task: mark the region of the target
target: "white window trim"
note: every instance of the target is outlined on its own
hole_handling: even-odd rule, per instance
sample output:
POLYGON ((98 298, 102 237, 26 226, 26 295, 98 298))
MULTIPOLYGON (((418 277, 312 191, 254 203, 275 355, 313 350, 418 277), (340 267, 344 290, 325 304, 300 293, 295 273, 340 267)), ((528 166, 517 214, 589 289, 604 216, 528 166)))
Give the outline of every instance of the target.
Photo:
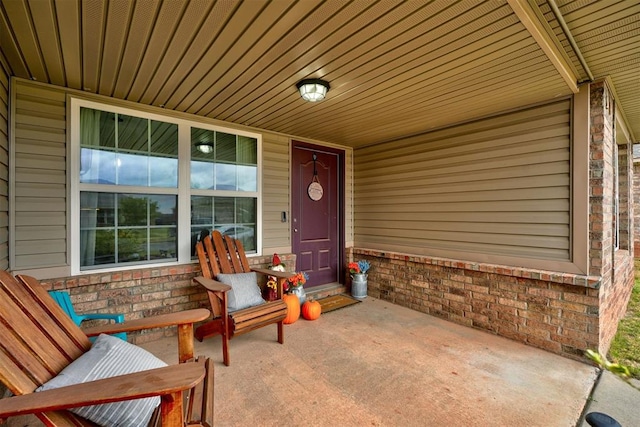
MULTIPOLYGON (((67 169, 70 192, 69 201, 68 227, 70 231, 68 235, 67 255, 71 265, 71 276, 92 273, 104 273, 145 268, 159 268, 195 262, 191 258, 191 243, 190 200, 192 195, 199 195, 233 197, 257 197, 256 229, 257 235, 255 256, 261 255, 262 243, 262 134, 213 125, 201 121, 180 119, 175 117, 106 104, 79 98, 70 97, 69 129, 70 137, 69 161, 67 169), (178 257, 177 261, 114 266, 115 267, 80 270, 80 190, 92 191, 91 184, 79 184, 80 147, 79 143, 80 127, 80 111, 81 107, 157 120, 178 125, 178 188, 139 187, 117 186, 118 192, 123 193, 125 188, 149 194, 178 194, 178 257), (229 133, 257 139, 257 192, 208 190, 191 190, 190 185, 190 168, 191 140, 190 127, 229 133)), ((99 190, 104 191, 103 185, 99 190)))

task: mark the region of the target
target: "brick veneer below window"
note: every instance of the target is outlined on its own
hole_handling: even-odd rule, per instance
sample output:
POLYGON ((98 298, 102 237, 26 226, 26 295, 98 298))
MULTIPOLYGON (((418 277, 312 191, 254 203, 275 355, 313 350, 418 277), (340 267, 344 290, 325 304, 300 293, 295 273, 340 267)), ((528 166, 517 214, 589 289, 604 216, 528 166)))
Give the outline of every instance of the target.
MULTIPOLYGON (((144 268, 120 272, 88 274, 79 276, 46 280, 41 281, 46 289, 69 289, 75 310, 79 313, 124 313, 127 320, 201 307, 210 308, 206 293, 203 289, 192 282, 192 278, 200 273, 199 264, 192 264, 158 268, 144 268)), ((175 327, 129 334, 129 341, 138 344, 158 339, 164 336, 176 335, 175 327)), ((250 266, 266 268, 271 263, 271 256, 249 257, 250 266)), ((287 266, 295 266, 295 256, 291 254, 279 256, 287 266)))

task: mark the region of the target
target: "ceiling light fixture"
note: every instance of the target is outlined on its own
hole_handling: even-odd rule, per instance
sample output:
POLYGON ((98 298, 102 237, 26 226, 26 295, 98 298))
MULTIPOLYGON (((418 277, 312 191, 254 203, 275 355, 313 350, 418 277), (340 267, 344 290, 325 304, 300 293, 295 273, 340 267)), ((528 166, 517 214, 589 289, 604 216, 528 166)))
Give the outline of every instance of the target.
POLYGON ((209 154, 213 152, 214 146, 213 148, 213 143, 209 142, 199 142, 195 144, 196 149, 202 153, 207 154, 209 154))
POLYGON ((312 102, 320 101, 325 98, 327 92, 330 88, 329 83, 323 80, 319 79, 306 79, 301 81, 296 85, 300 93, 301 97, 307 101, 312 102))

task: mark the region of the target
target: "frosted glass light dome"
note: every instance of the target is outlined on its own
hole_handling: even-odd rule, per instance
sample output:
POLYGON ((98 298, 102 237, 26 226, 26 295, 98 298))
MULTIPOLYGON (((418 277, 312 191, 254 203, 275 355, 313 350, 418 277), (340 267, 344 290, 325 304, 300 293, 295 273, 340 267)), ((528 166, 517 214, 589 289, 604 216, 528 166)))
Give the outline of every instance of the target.
POLYGON ((301 81, 296 85, 303 99, 310 102, 316 102, 321 100, 325 98, 326 94, 330 87, 329 83, 323 80, 319 79, 307 79, 301 81))

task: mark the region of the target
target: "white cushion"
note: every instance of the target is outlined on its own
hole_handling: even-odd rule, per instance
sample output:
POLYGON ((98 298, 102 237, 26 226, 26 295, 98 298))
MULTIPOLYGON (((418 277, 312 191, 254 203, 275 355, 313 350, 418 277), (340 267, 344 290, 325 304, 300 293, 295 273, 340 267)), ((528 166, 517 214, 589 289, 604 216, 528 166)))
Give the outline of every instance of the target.
MULTIPOLYGON (((164 362, 145 350, 127 342, 109 335, 101 334, 96 340, 91 349, 62 370, 56 377, 39 387, 36 391, 44 391, 75 384, 167 366, 164 362)), ((147 426, 153 412, 160 402, 160 396, 81 407, 70 410, 76 414, 103 426, 147 426)))
POLYGON ((217 275, 217 280, 232 287, 232 290, 227 293, 227 305, 230 312, 266 303, 262 297, 260 288, 257 284, 257 275, 254 271, 249 273, 221 274, 217 275))

